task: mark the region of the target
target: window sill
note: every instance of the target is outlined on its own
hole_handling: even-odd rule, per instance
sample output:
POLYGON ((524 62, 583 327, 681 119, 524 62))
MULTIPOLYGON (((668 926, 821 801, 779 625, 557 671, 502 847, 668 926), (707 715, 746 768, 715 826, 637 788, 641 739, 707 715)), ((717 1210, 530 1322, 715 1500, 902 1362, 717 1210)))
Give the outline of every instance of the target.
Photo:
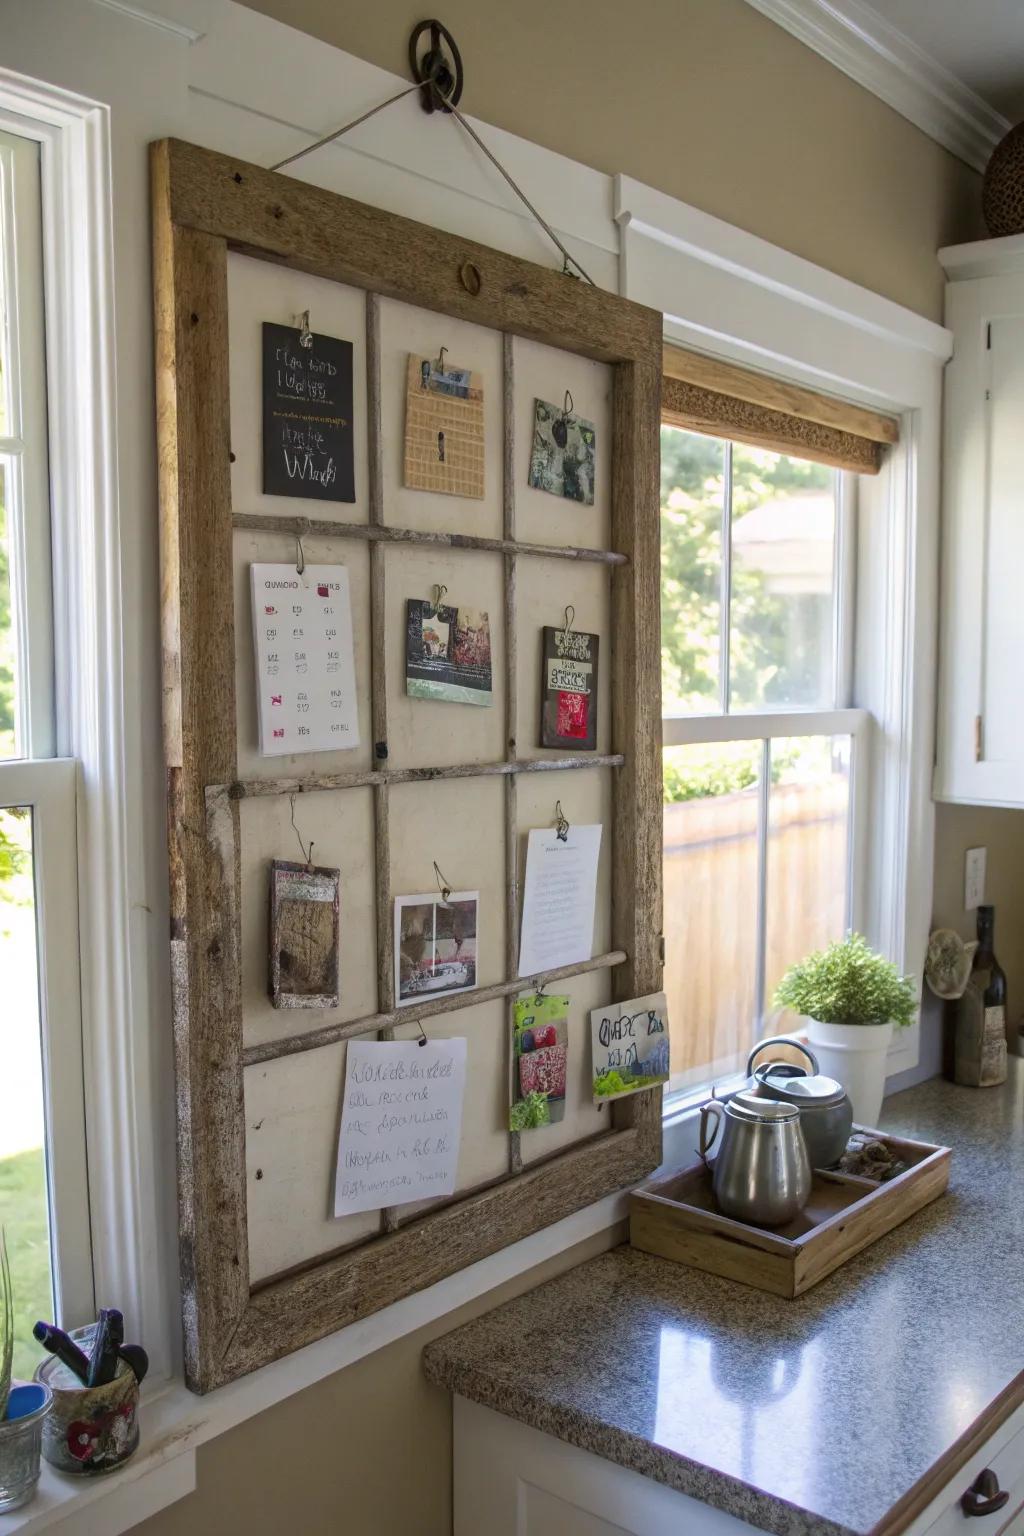
POLYGON ((191 1492, 196 1486, 196 1448, 387 1344, 441 1318, 556 1255, 622 1222, 628 1213, 627 1193, 623 1192, 601 1200, 442 1281, 328 1337, 201 1398, 176 1380, 143 1392, 140 1451, 119 1471, 102 1478, 78 1478, 57 1472, 44 1462, 37 1496, 27 1507, 2 1518, 3 1536, 29 1536, 52 1530, 77 1536, 117 1536, 191 1492))

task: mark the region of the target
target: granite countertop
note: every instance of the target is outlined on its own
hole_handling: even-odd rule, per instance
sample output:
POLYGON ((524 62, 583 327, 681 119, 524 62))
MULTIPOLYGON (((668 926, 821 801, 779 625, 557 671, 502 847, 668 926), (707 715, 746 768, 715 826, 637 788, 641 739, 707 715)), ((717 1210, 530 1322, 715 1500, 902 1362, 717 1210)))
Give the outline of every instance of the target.
POLYGON ((1024 1060, 1012 1059, 1006 1087, 976 1090, 935 1080, 892 1097, 883 1109, 883 1129, 953 1147, 949 1193, 795 1300, 781 1298, 622 1246, 578 1267, 435 1341, 424 1352, 426 1375, 440 1385, 782 1536, 862 1536, 884 1524, 892 1509, 959 1443, 1024 1369, 1024 1060))

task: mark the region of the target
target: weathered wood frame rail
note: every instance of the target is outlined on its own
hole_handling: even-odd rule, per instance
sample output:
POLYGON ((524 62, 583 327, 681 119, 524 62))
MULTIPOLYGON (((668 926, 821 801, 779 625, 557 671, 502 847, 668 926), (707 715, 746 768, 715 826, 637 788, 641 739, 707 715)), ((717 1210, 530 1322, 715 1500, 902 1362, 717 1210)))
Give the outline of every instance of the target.
POLYGON ((609 967, 620 999, 661 988, 661 928, 658 445, 662 350, 661 315, 556 272, 201 148, 170 139, 152 147, 165 742, 167 764, 172 976, 177 1092, 180 1251, 186 1378, 203 1393, 421 1288, 648 1174, 661 1159, 660 1091, 613 1103, 609 1131, 523 1170, 517 1136, 510 1136, 507 1178, 403 1219, 382 1211, 380 1235, 253 1287, 249 1280, 243 1072, 246 1065, 366 1032, 387 1039, 397 1023, 393 983, 388 796, 391 783, 499 773, 506 788, 506 981, 471 994, 402 1009, 402 1021, 518 992, 518 880, 516 797, 519 773, 601 766, 614 772, 612 950, 584 964, 548 973, 548 981, 609 967), (234 658, 233 531, 239 528, 369 540, 372 738, 378 763, 386 762, 384 555, 394 540, 492 550, 504 563, 507 760, 435 770, 377 770, 274 780, 238 781, 234 658), (366 526, 235 513, 231 505, 227 285, 228 251, 237 251, 366 290, 369 521, 366 526), (244 1048, 240 972, 239 805, 246 796, 344 789, 359 784, 372 788, 375 827, 378 1013, 259 1047, 244 1048), (503 539, 481 540, 396 529, 384 522, 381 470, 379 296, 468 320, 503 333, 503 539), (577 550, 516 542, 512 395, 515 335, 530 338, 613 365, 612 551, 577 550), (517 752, 516 568, 521 557, 597 560, 608 568, 611 592, 612 752, 602 757, 520 759, 517 752))

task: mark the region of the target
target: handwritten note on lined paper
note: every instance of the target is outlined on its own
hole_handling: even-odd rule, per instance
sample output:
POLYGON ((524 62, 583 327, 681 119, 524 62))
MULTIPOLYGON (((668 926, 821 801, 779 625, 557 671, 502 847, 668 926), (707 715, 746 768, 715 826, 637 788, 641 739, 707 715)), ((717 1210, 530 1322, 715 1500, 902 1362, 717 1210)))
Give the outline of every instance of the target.
POLYGON ((426 1042, 352 1040, 348 1046, 333 1214, 337 1217, 454 1193, 461 1131, 467 1041, 464 1037, 426 1042))
POLYGON ((592 958, 597 869, 602 830, 599 825, 570 826, 564 841, 554 829, 532 829, 529 834, 526 867, 519 966, 519 976, 526 976, 592 958))

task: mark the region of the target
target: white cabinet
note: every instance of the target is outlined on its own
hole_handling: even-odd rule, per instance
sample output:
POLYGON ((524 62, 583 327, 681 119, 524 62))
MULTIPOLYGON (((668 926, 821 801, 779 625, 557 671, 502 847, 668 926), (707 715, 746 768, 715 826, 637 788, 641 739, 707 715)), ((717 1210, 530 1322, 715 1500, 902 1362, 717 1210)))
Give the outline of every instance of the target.
MULTIPOLYGON (((643 1476, 458 1396, 454 1400, 454 1536, 605 1536, 667 1536, 678 1531, 690 1536, 751 1536, 752 1525, 643 1476)), ((908 1536, 1024 1536, 1024 1407, 1019 1407, 972 1455, 925 1506, 894 1488, 892 1504, 902 1506, 880 1524, 904 1530, 908 1536), (998 1490, 989 1512, 967 1520, 960 1499, 987 1468, 998 1490)))
POLYGON ((1024 235, 947 249, 939 254, 948 275, 946 321, 954 336, 954 355, 946 371, 945 396, 939 698, 935 798, 956 802, 1024 806, 1024 235))

